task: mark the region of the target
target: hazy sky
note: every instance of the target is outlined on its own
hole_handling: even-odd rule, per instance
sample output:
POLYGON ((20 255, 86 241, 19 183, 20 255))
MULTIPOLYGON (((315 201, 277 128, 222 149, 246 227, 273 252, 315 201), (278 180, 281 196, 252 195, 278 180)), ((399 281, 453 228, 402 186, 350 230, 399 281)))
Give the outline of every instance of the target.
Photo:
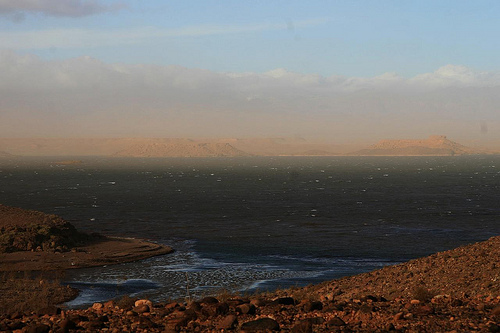
POLYGON ((299 136, 343 142, 399 137, 414 138, 443 133, 453 139, 479 143, 500 141, 500 1, 400 1, 291 1, 226 1, 222 0, 184 1, 24 0, 0 0, 0 137, 45 136, 134 136, 177 137, 202 136, 299 136))

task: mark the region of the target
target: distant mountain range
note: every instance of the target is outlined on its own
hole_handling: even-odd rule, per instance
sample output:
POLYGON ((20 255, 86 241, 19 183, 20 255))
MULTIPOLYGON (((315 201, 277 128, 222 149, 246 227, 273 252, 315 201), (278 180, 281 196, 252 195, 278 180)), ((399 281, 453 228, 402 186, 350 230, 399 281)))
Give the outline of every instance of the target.
POLYGON ((27 156, 103 156, 126 157, 226 157, 249 156, 444 156, 486 154, 492 153, 485 150, 470 148, 450 140, 445 136, 437 135, 421 140, 382 140, 376 144, 363 149, 361 146, 310 143, 301 138, 256 138, 240 139, 236 138, 214 139, 158 138, 62 138, 54 139, 46 138, 0 139, 0 157, 27 156))
POLYGON ((0 158, 4 158, 13 157, 13 155, 2 151, 0 151, 0 158))
POLYGON ((423 140, 382 140, 376 144, 371 146, 368 148, 349 153, 349 155, 362 156, 443 156, 468 155, 487 154, 488 152, 481 150, 467 147, 453 141, 451 141, 445 136, 439 135, 435 135, 423 140))
POLYGON ((128 157, 226 157, 247 156, 252 155, 234 147, 228 143, 198 143, 194 142, 188 143, 150 143, 136 144, 131 147, 118 152, 113 156, 128 157))

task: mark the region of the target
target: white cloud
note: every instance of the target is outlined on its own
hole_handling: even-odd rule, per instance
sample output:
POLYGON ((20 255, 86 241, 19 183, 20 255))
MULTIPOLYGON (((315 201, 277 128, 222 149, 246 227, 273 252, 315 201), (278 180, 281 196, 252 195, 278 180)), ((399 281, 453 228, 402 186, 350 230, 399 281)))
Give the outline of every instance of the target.
POLYGON ((0 136, 59 135, 98 136, 192 136, 197 135, 208 136, 303 135, 348 139, 352 137, 380 138, 391 137, 422 137, 430 134, 465 135, 486 135, 481 129, 484 123, 488 124, 488 136, 500 135, 500 77, 498 72, 480 72, 465 67, 448 65, 433 72, 406 79, 392 73, 370 78, 344 77, 340 76, 324 77, 319 75, 294 73, 281 68, 265 73, 223 73, 174 66, 107 64, 88 56, 60 61, 47 61, 32 55, 23 55, 10 51, 2 51, 0 58, 0 136))
POLYGON ((418 84, 424 84, 434 86, 448 86, 452 85, 457 86, 485 86, 498 85, 500 81, 500 73, 482 72, 473 70, 464 66, 449 64, 438 69, 434 72, 419 75, 412 79, 412 82, 418 84))
POLYGON ((20 18, 19 14, 28 13, 41 13, 50 16, 56 16, 79 17, 87 16, 99 13, 118 10, 124 7, 122 3, 117 3, 110 5, 103 4, 102 1, 94 0, 13 0, 0 0, 0 13, 17 15, 17 18, 20 18))

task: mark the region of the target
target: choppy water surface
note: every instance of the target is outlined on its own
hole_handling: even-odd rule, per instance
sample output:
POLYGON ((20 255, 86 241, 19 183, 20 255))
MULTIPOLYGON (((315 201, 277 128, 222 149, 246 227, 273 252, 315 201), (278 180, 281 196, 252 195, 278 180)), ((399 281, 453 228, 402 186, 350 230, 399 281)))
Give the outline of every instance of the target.
POLYGON ((369 270, 498 235, 500 230, 499 214, 500 156, 473 156, 465 157, 302 157, 211 159, 115 159, 85 158, 80 165, 59 166, 53 163, 61 158, 0 161, 0 203, 58 214, 83 231, 143 238, 171 245, 177 250, 176 254, 152 258, 141 262, 73 271, 66 278, 84 291, 70 306, 76 306, 126 293, 145 296, 158 300, 214 293, 223 289, 249 291, 313 283, 369 270))

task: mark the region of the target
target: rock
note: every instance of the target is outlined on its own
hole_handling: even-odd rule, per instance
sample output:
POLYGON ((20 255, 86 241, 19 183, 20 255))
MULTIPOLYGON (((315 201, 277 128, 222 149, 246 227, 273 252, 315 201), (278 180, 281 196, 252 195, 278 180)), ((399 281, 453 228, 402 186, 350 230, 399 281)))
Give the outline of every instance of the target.
POLYGON ((219 315, 224 315, 228 313, 230 308, 229 309, 229 305, 225 302, 223 303, 218 303, 216 307, 216 314, 219 315))
POLYGON ((108 301, 103 304, 104 308, 109 309, 111 309, 115 308, 115 302, 113 300, 109 300, 111 301, 108 301))
POLYGON ((200 302, 200 303, 205 304, 215 304, 219 303, 219 300, 217 298, 213 297, 207 297, 203 298, 200 302))
POLYGON ((268 330, 273 331, 279 331, 280 329, 278 322, 271 318, 261 318, 256 320, 255 320, 244 323, 241 326, 241 330, 247 332, 260 332, 268 330))
POLYGON ((194 310, 190 309, 188 309, 180 316, 172 318, 169 318, 166 324, 169 328, 172 328, 179 329, 183 327, 186 327, 191 321, 196 320, 197 316, 194 310))
POLYGON ((100 316, 96 319, 102 322, 107 322, 109 321, 109 317, 106 315, 102 315, 104 316, 100 316))
POLYGON ((317 301, 309 301, 305 303, 303 309, 305 310, 303 311, 309 312, 317 310, 319 311, 323 309, 323 305, 321 302, 317 301))
POLYGON ((310 318, 307 318, 301 321, 306 321, 311 323, 313 325, 320 325, 324 323, 325 321, 326 320, 322 317, 314 317, 310 318))
POLYGON ((69 332, 69 330, 77 328, 76 327, 76 323, 71 320, 67 318, 67 319, 62 320, 59 324, 60 330, 60 332, 69 332))
POLYGON ((11 313, 9 317, 10 317, 11 320, 19 319, 23 317, 23 314, 21 312, 17 311, 12 313, 11 313))
POLYGON ((415 314, 420 315, 424 315, 422 316, 428 315, 434 313, 434 308, 428 305, 423 305, 413 311, 415 314))
POLYGON ((396 321, 403 320, 404 318, 404 313, 402 312, 397 313, 394 317, 395 322, 396 321))
POLYGON ((150 319, 146 317, 141 317, 143 316, 139 317, 138 318, 138 322, 136 322, 138 328, 145 330, 156 328, 159 326, 150 319))
POLYGON ((194 301, 192 302, 191 302, 188 308, 193 310, 197 312, 200 312, 202 309, 202 305, 198 302, 194 301))
POLYGON ((32 324, 34 325, 30 325, 27 330, 27 333, 48 333, 50 330, 50 326, 43 324, 32 324))
POLYGON ((218 329, 233 329, 237 324, 237 316, 232 314, 225 317, 225 318, 221 320, 217 326, 218 329))
POLYGON ((334 317, 327 322, 327 326, 330 327, 337 327, 344 326, 347 324, 339 317, 334 317))
POLYGON ((396 329, 394 325, 395 324, 389 323, 389 325, 387 325, 386 330, 386 331, 390 332, 392 331, 396 331, 396 329))
POLYGON ((103 308, 103 304, 101 303, 95 303, 92 305, 92 309, 97 310, 99 310, 103 308))
POLYGON ((197 319, 197 315, 195 311, 192 309, 187 309, 184 313, 184 318, 188 319, 188 321, 196 320, 197 319))
POLYGON ((420 304, 420 301, 416 299, 412 299, 410 302, 410 304, 414 305, 419 304, 420 304))
POLYGON ((307 321, 302 321, 292 327, 291 332, 294 333, 312 333, 313 331, 313 326, 311 322, 307 321))
POLYGON ((245 303, 242 299, 230 299, 225 302, 226 303, 230 306, 233 307, 235 307, 239 305, 245 303))
POLYGON ((291 297, 281 297, 276 300, 278 304, 283 305, 294 305, 296 304, 295 300, 291 297))
POLYGON ((236 311, 239 313, 244 314, 255 314, 255 309, 256 309, 254 305, 245 303, 247 304, 242 304, 236 307, 236 311))
POLYGON ((143 303, 144 304, 140 304, 140 305, 133 308, 133 311, 139 314, 146 313, 146 312, 150 312, 150 308, 147 304, 143 303))
POLYGON ((16 320, 8 324, 8 329, 11 330, 17 330, 22 329, 25 325, 22 321, 18 320, 16 320))
POLYGON ((169 310, 180 307, 179 303, 175 302, 170 303, 166 304, 164 308, 168 310, 169 310))
POLYGON ((264 306, 267 302, 265 300, 257 298, 258 299, 252 299, 250 302, 250 304, 255 305, 253 306, 259 307, 264 306))
POLYGON ((369 313, 373 312, 373 307, 368 304, 364 304, 360 306, 359 311, 363 313, 369 313))
POLYGON ((500 316, 500 305, 492 309, 491 314, 491 315, 496 316, 500 316))
POLYGON ((37 315, 41 316, 45 315, 49 315, 52 316, 57 315, 61 313, 61 309, 55 306, 49 306, 42 308, 37 311, 37 315))
POLYGON ((101 329, 105 327, 105 324, 101 321, 96 319, 88 322, 87 330, 97 330, 101 329))
POLYGON ((379 300, 378 298, 372 295, 368 295, 364 297, 363 296, 363 300, 367 301, 376 302, 379 300))
POLYGON ((67 319, 69 319, 75 323, 83 321, 88 321, 89 319, 88 317, 78 314, 71 313, 67 315, 67 319))
POLYGON ((151 309, 153 308, 153 305, 151 301, 150 300, 142 299, 140 300, 135 301, 134 306, 137 307, 138 307, 145 304, 151 309))
POLYGON ((408 313, 404 315, 404 318, 407 319, 412 319, 413 318, 413 314, 412 313, 408 313))
POLYGON ((495 333, 500 332, 500 326, 494 323, 492 323, 488 325, 488 328, 489 332, 493 332, 495 333))

